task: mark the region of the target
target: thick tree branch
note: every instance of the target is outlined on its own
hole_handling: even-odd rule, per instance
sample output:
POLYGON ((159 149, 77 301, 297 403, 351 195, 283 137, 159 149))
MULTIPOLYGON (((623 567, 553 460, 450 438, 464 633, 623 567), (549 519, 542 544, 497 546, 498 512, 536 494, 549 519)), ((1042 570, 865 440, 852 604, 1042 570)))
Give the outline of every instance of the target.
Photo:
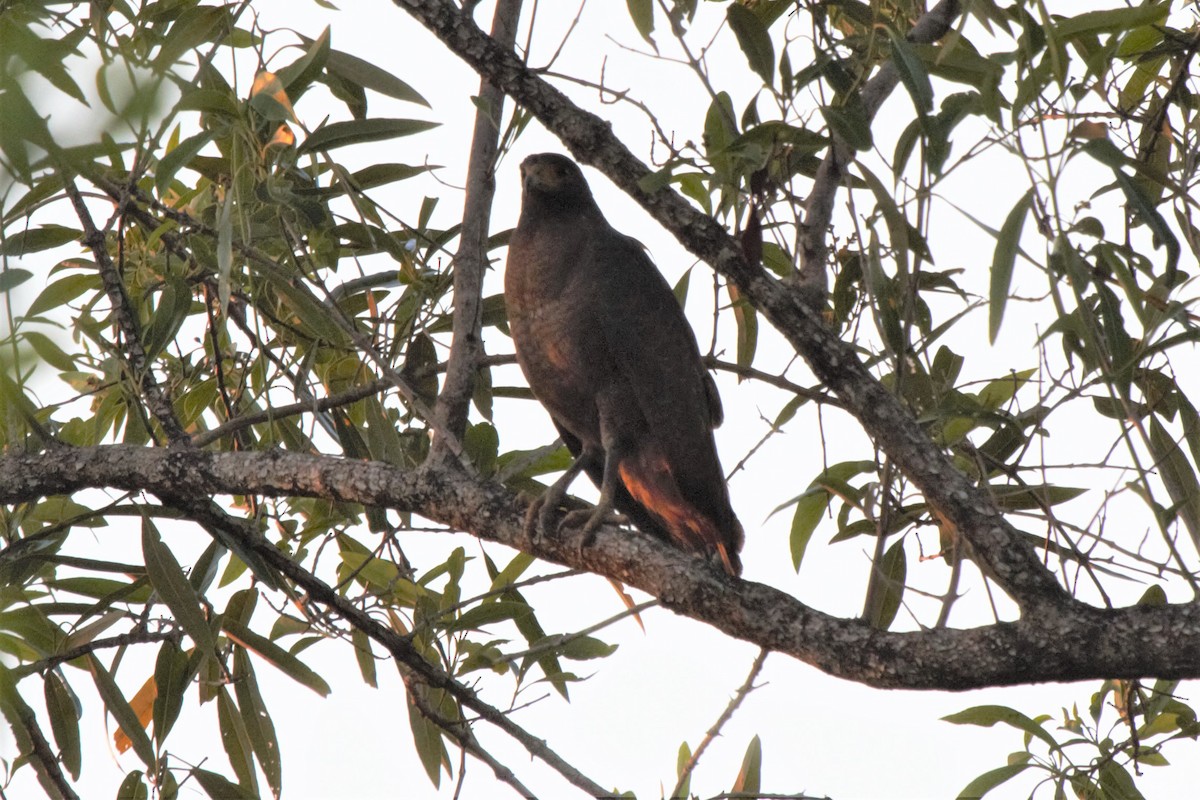
MULTIPOLYGON (((30 502, 40 497, 100 486, 173 495, 251 494, 319 497, 409 511, 489 540, 530 552, 543 559, 605 575, 645 591, 676 612, 710 624, 729 635, 796 658, 837 676, 880 687, 957 690, 1032 682, 1154 677, 1182 679, 1200 677, 1200 603, 1101 610, 1080 604, 1044 606, 1014 622, 969 629, 942 629, 903 633, 879 631, 861 621, 840 619, 813 609, 772 587, 728 578, 702 561, 653 538, 610 526, 601 527, 592 546, 581 551, 577 533, 530 542, 523 523, 526 505, 512 492, 449 467, 406 472, 384 464, 289 453, 219 453, 114 445, 0 457, 0 503, 30 502)), ((245 538, 258 555, 323 603, 337 610, 411 666, 425 663, 433 686, 445 681, 407 642, 368 617, 260 537, 245 538)))
POLYGON ((610 123, 577 106, 529 69, 510 51, 498 46, 448 0, 393 0, 434 33, 452 51, 524 106, 563 141, 576 158, 601 170, 675 236, 680 243, 727 278, 758 308, 810 365, 815 374, 844 401, 847 408, 912 481, 946 522, 966 539, 982 567, 1015 599, 1025 613, 1045 606, 1056 607, 1074 602, 983 492, 971 483, 929 438, 906 408, 870 374, 850 345, 840 340, 825 324, 819 312, 804 301, 797 291, 768 275, 760 266, 748 263, 737 240, 721 226, 668 187, 647 194, 638 183, 651 171, 613 134, 610 123))

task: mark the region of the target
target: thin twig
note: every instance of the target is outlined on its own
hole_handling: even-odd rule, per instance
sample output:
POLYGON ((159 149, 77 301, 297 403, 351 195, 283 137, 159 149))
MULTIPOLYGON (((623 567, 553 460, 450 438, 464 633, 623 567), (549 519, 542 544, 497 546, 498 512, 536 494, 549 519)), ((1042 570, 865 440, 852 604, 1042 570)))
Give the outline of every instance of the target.
MULTIPOLYGON (((122 352, 135 382, 140 388, 149 409, 172 443, 188 442, 188 437, 178 420, 170 403, 155 380, 142 343, 140 326, 134 314, 121 276, 108 251, 106 234, 98 229, 80 191, 71 175, 63 169, 65 190, 72 203, 84 233, 83 242, 91 251, 98 267, 103 286, 111 304, 113 316, 125 340, 122 352)), ((124 213, 125 198, 116 198, 119 214, 124 213)))
POLYGON ((754 682, 760 673, 769 653, 768 649, 762 648, 753 663, 745 681, 689 759, 680 772, 678 781, 670 796, 670 800, 680 800, 683 788, 705 751, 754 688, 754 682))

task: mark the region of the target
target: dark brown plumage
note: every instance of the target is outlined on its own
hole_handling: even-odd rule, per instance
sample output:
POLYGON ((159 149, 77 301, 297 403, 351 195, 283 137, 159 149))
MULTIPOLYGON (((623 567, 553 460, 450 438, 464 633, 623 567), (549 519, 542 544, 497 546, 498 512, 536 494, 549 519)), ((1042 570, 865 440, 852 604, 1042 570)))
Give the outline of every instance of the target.
POLYGON ((679 546, 718 560, 729 574, 739 575, 742 529, 732 509, 711 430, 722 420, 720 401, 710 376, 702 365, 695 337, 669 286, 635 240, 614 230, 603 217, 578 166, 562 155, 542 154, 528 157, 521 165, 523 195, 521 215, 510 244, 504 285, 509 323, 519 362, 536 397, 543 403, 577 462, 548 492, 541 507, 543 527, 556 512, 568 484, 582 469, 601 489, 601 500, 584 529, 589 535, 613 506, 627 515, 639 529, 667 537, 679 546))

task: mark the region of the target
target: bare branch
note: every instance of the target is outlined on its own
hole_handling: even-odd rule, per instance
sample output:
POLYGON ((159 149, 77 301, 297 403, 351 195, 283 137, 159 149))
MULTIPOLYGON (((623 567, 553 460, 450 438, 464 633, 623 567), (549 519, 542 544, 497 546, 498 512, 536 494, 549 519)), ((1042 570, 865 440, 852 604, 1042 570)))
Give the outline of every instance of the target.
MULTIPOLYGON (((433 413, 460 442, 465 432, 469 403, 483 351, 481 332, 483 279, 487 264, 487 246, 491 208, 495 189, 494 172, 499 152, 500 124, 505 97, 503 92, 483 76, 477 104, 474 131, 468 170, 462 229, 459 248, 454 258, 453 290, 454 296, 453 335, 445 380, 433 413)), ((496 5, 492 26, 492 37, 499 45, 512 50, 521 8, 521 0, 500 0, 496 5)), ((435 463, 444 457, 444 437, 438 436, 431 445, 430 460, 435 463)))
POLYGON ((706 749, 717 736, 754 688, 754 682, 761 671, 769 651, 762 648, 753 663, 745 681, 696 749, 680 772, 678 781, 669 798, 673 800, 680 798, 684 786, 706 749))

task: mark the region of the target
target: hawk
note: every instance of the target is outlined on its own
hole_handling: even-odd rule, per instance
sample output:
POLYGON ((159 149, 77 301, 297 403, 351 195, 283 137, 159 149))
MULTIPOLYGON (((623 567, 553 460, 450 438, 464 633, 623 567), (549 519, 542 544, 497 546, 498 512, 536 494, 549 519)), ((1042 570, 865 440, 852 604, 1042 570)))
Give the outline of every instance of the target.
POLYGON ((545 407, 576 461, 535 506, 543 530, 550 525, 570 483, 582 470, 601 488, 601 499, 584 526, 584 542, 614 508, 624 513, 639 530, 667 538, 678 546, 717 561, 729 575, 739 575, 743 530, 732 508, 712 433, 723 414, 716 387, 702 362, 695 337, 671 289, 636 240, 611 228, 598 206, 578 165, 560 154, 530 155, 521 165, 523 193, 520 217, 510 241, 504 281, 508 319, 518 361, 535 396, 545 407))

